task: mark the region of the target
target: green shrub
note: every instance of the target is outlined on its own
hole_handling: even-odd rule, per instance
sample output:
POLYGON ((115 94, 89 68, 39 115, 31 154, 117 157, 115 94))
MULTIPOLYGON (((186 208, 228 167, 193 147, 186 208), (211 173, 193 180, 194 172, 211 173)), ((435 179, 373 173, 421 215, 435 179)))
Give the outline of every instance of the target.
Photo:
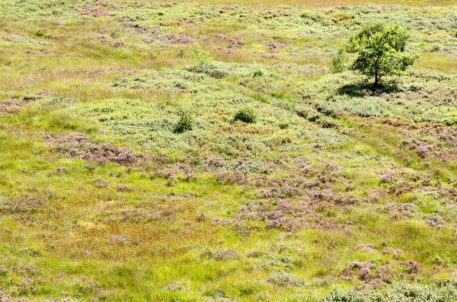
POLYGON ((210 55, 206 52, 198 45, 194 45, 193 48, 194 55, 197 62, 197 65, 186 68, 188 71, 198 73, 205 74, 213 78, 220 79, 224 78, 228 74, 221 69, 219 65, 212 62, 213 61, 210 55))
POLYGON ((346 70, 347 68, 347 56, 345 51, 341 49, 340 49, 337 54, 332 60, 331 65, 332 63, 331 69, 333 73, 340 73, 346 70))
POLYGON ((315 121, 315 122, 323 128, 338 128, 338 124, 332 119, 327 117, 320 117, 319 119, 315 121))
POLYGON ((220 79, 224 78, 227 74, 226 72, 222 70, 215 64, 211 62, 203 62, 205 63, 198 64, 198 65, 187 68, 188 71, 198 73, 205 74, 211 77, 216 79, 220 79))
POLYGON ((294 275, 282 272, 277 272, 272 274, 268 277, 267 282, 271 283, 276 286, 279 287, 287 288, 294 287, 299 287, 304 285, 304 281, 298 280, 294 275))
POLYGON ((327 296, 320 301, 321 302, 369 302, 370 300, 363 298, 363 296, 357 292, 355 291, 348 291, 344 292, 336 288, 327 296))
POLYGON ((193 45, 193 50, 196 61, 197 59, 198 65, 202 65, 211 61, 211 58, 209 54, 204 51, 200 45, 193 45))
POLYGON ((39 29, 35 32, 35 36, 40 37, 44 37, 46 35, 46 31, 43 29, 39 29))
POLYGON ((175 133, 181 133, 192 130, 194 121, 191 115, 187 112, 181 112, 180 118, 176 124, 174 130, 175 133))
POLYGON ((253 74, 254 79, 255 77, 259 77, 263 76, 263 71, 260 70, 256 70, 253 74))
POLYGON ((253 109, 251 108, 242 108, 235 113, 234 117, 234 121, 241 121, 245 123, 255 123, 256 121, 256 115, 253 109))
POLYGON ((280 123, 279 126, 280 129, 285 129, 289 128, 289 123, 280 123))

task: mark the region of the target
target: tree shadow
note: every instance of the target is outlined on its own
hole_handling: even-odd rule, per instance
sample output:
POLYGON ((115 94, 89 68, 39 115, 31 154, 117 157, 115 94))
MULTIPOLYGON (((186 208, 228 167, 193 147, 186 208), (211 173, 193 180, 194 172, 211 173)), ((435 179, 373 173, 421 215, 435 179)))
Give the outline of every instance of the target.
POLYGON ((366 81, 362 81, 358 82, 344 85, 337 90, 338 95, 344 95, 352 97, 377 96, 384 94, 388 94, 398 92, 400 91, 398 81, 391 81, 375 85, 374 83, 369 83, 366 81))

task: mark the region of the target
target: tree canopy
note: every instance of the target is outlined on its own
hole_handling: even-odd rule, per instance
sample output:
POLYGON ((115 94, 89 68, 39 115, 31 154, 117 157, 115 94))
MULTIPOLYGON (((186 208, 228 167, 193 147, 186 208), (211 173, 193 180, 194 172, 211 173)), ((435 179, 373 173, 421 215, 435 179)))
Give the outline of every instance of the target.
POLYGON ((408 67, 414 63, 415 57, 405 52, 409 35, 405 29, 397 25, 387 25, 383 23, 368 24, 359 32, 350 39, 347 49, 349 53, 356 53, 357 57, 351 68, 369 77, 374 77, 374 85, 378 86, 384 76, 395 75, 401 75, 408 67))

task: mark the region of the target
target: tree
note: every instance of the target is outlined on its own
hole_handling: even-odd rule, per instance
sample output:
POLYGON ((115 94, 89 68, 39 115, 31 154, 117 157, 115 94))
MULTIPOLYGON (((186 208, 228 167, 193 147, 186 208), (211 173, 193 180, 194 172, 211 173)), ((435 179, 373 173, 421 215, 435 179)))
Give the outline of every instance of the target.
POLYGON ((384 76, 395 75, 401 75, 408 67, 414 63, 416 58, 405 52, 406 46, 409 36, 406 30, 397 25, 392 26, 381 23, 366 25, 362 30, 350 39, 347 49, 349 53, 356 53, 358 55, 351 68, 369 77, 374 77, 374 86, 378 86, 384 76))

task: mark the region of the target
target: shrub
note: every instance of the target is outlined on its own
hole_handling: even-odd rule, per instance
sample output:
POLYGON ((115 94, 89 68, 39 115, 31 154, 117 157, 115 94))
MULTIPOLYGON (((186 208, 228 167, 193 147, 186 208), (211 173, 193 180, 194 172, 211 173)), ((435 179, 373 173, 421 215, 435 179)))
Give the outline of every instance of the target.
POLYGON ((253 109, 251 108, 242 108, 236 112, 234 117, 234 121, 241 121, 245 123, 255 123, 256 121, 256 115, 253 109))
POLYGON ((369 300, 364 298, 358 293, 355 291, 348 291, 344 292, 336 288, 327 296, 322 299, 321 302, 369 302, 369 300))
POLYGON ((338 128, 338 124, 332 119, 327 117, 321 117, 315 122, 323 128, 338 128))
POLYGON ((176 124, 174 130, 175 133, 181 133, 192 130, 194 121, 193 120, 192 116, 187 112, 181 112, 180 118, 176 124))
POLYGON ((237 251, 230 249, 214 249, 216 250, 205 249, 200 256, 203 258, 209 259, 217 261, 227 261, 236 260, 240 258, 241 258, 241 256, 237 251))
POLYGON ((193 50, 196 61, 197 59, 198 65, 202 65, 211 61, 211 57, 198 45, 193 45, 193 50))
POLYGON ((194 55, 197 62, 197 65, 187 68, 188 71, 205 74, 213 78, 220 79, 224 78, 227 74, 222 69, 221 71, 220 66, 213 63, 211 56, 204 51, 199 45, 194 45, 193 48, 194 55))
POLYGON ((285 129, 289 128, 289 123, 280 123, 279 126, 279 128, 284 130, 285 129))
POLYGON ((260 70, 256 70, 253 74, 254 79, 255 77, 259 77, 263 76, 263 71, 260 70))
POLYGON ((346 70, 347 68, 347 56, 344 50, 342 49, 340 49, 337 54, 332 60, 331 65, 332 63, 331 69, 333 73, 340 73, 346 70))
POLYGON ((205 63, 198 64, 198 65, 187 68, 188 71, 203 74, 205 74, 211 77, 216 79, 220 79, 224 78, 227 74, 225 71, 221 70, 218 66, 211 62, 203 62, 205 63))
POLYGON ((286 288, 303 286, 304 282, 300 280, 297 280, 295 276, 287 273, 281 272, 277 272, 279 273, 274 273, 268 277, 267 281, 278 287, 284 287, 286 288))
POLYGON ((42 29, 38 29, 35 33, 35 36, 40 37, 44 37, 46 35, 46 31, 42 29))

